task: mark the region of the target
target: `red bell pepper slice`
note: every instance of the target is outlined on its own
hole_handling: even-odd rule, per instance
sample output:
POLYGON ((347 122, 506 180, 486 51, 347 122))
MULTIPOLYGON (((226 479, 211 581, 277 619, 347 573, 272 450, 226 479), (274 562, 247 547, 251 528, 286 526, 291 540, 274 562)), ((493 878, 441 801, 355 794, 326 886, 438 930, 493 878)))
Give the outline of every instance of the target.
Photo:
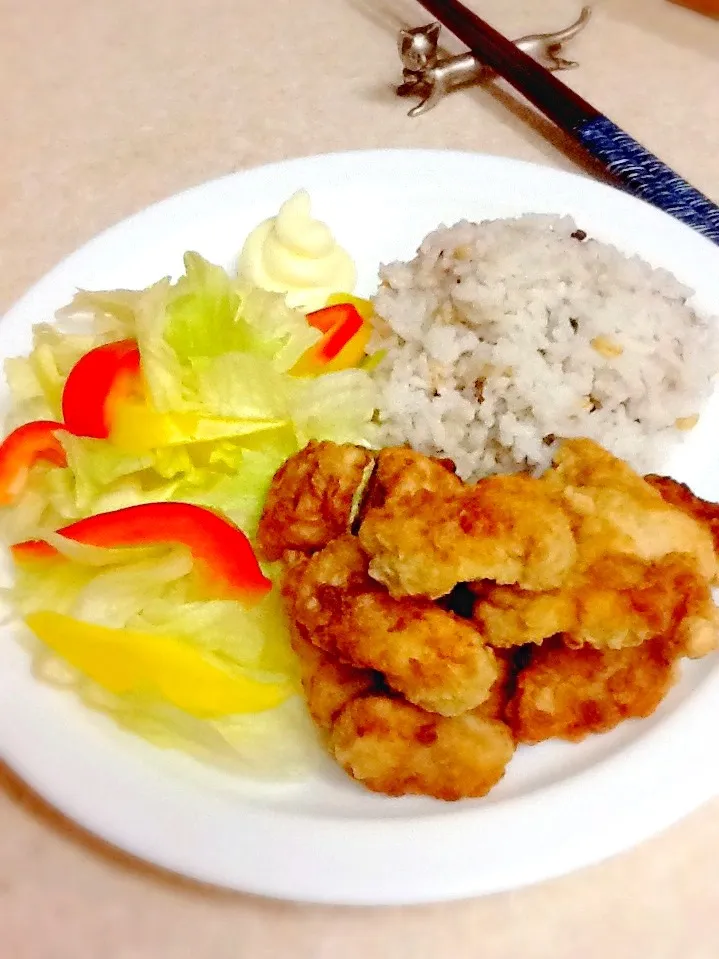
POLYGON ((0 505, 8 505, 22 492, 32 467, 37 460, 44 460, 58 466, 66 466, 66 457, 64 449, 55 435, 55 431, 64 429, 63 424, 53 421, 37 420, 19 427, 9 434, 0 446, 0 505))
POLYGON ((318 361, 326 363, 334 359, 347 344, 361 329, 364 321, 356 306, 350 303, 339 303, 307 314, 306 318, 308 323, 321 331, 325 334, 313 349, 313 355, 318 361))
MULTIPOLYGON (((138 547, 151 545, 178 544, 188 547, 194 560, 202 566, 213 581, 222 583, 232 595, 238 595, 250 604, 257 602, 271 589, 271 581, 263 574, 248 538, 239 528, 211 510, 196 505, 176 502, 162 502, 137 505, 85 518, 61 529, 58 533, 76 542, 106 548, 138 547)), ((41 540, 29 540, 11 547, 13 558, 19 562, 55 557, 59 555, 53 546, 41 540)))
POLYGON ((109 411, 109 401, 116 398, 119 393, 130 393, 137 386, 140 368, 140 354, 136 341, 129 339, 99 346, 82 356, 70 371, 64 387, 62 398, 62 412, 67 429, 76 435, 97 438, 107 438, 110 432, 109 411))

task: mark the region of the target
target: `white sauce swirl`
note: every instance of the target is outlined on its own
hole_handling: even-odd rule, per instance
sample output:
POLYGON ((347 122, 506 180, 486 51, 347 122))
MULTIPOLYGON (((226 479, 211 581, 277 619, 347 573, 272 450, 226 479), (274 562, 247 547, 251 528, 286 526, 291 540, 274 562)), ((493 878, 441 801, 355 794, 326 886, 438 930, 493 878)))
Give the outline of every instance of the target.
POLYGON ((332 293, 353 291, 356 281, 356 270, 350 255, 337 244, 327 225, 312 218, 309 194, 301 189, 284 203, 276 216, 262 222, 248 236, 239 258, 239 275, 256 286, 272 292, 284 293, 289 306, 309 311, 321 308, 332 293))

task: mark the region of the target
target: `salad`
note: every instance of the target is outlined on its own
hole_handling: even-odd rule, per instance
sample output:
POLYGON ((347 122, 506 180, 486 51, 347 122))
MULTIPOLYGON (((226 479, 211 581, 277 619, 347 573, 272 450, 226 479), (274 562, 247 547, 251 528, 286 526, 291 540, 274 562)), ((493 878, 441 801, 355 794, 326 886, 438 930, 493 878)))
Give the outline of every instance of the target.
POLYGON ((311 246, 302 250, 302 224, 293 221, 293 265, 288 274, 257 286, 257 230, 252 233, 254 274, 230 272, 191 251, 184 256, 184 272, 175 282, 166 276, 145 290, 80 291, 51 324, 36 325, 30 356, 9 359, 4 367, 12 399, 0 452, 0 530, 13 562, 13 582, 4 593, 40 679, 73 689, 86 703, 153 742, 258 773, 275 774, 301 769, 314 751, 312 728, 305 714, 273 564, 260 562, 252 545, 266 493, 277 467, 312 438, 372 445, 374 398, 367 353, 372 305, 333 285, 325 265, 342 262, 341 282, 348 285, 347 258, 325 249, 327 236, 310 223, 311 246), (296 276, 309 288, 305 300, 296 276))

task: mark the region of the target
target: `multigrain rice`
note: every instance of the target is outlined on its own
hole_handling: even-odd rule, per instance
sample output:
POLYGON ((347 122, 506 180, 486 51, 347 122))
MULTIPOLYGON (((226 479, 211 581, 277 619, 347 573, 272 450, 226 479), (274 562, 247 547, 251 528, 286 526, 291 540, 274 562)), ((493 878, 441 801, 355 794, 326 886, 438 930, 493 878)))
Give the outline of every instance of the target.
POLYGON ((692 292, 666 271, 585 236, 570 217, 532 216, 442 227, 426 236, 414 260, 383 265, 374 303, 378 319, 372 347, 387 352, 376 370, 382 442, 386 445, 407 443, 425 454, 452 457, 463 479, 476 479, 491 473, 547 466, 558 438, 589 436, 643 472, 657 467, 659 456, 694 426, 719 368, 719 327, 716 320, 700 316, 688 302, 692 292))

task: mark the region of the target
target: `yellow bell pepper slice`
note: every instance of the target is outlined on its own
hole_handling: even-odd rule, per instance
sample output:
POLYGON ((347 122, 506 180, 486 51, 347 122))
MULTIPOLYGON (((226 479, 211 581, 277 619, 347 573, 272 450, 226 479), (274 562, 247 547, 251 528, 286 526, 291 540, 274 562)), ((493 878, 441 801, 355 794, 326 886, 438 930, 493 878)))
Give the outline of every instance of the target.
POLYGON ((346 303, 352 304, 365 321, 370 321, 374 314, 374 310, 373 305, 370 300, 358 297, 348 293, 339 292, 329 296, 325 306, 331 306, 346 303))
POLYGON ((367 346, 371 333, 371 327, 365 322, 361 328, 338 354, 332 360, 320 364, 311 356, 307 354, 303 355, 290 372, 294 375, 317 375, 351 368, 359 366, 365 356, 367 346))
POLYGON ((352 303, 364 320, 362 328, 350 341, 346 346, 334 359, 324 366, 322 372, 330 372, 360 366, 365 359, 367 347, 372 333, 372 319, 374 315, 374 308, 370 300, 343 293, 330 295, 326 305, 330 306, 342 303, 352 303))
POLYGON ((135 695, 164 700, 196 717, 205 719, 237 714, 258 712, 277 707, 294 692, 289 683, 265 683, 230 669, 210 654, 204 654, 181 639, 174 636, 111 628, 83 622, 59 613, 44 611, 29 614, 24 621, 40 640, 89 678, 110 692, 119 695, 135 695))
POLYGON ((110 442, 124 452, 136 454, 163 447, 199 442, 208 442, 248 435, 277 428, 285 424, 283 420, 242 420, 227 418, 202 416, 192 413, 159 413, 141 399, 125 397, 113 404, 110 420, 111 424, 109 438, 110 442))

